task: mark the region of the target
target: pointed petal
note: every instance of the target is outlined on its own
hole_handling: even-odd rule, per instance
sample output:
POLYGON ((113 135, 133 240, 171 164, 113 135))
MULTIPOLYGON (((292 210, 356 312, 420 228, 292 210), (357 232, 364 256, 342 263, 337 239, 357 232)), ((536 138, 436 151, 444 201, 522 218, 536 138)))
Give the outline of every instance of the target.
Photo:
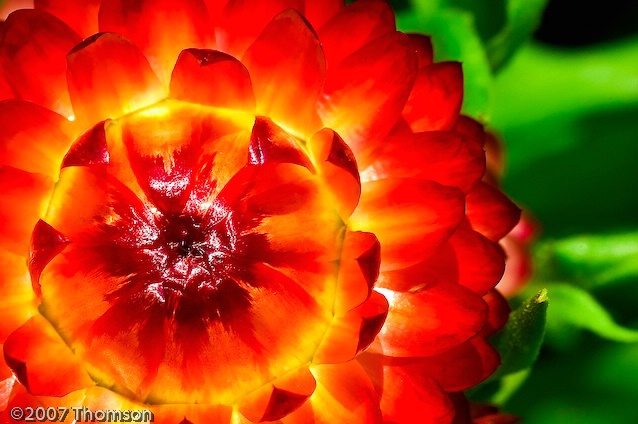
POLYGON ((474 187, 472 191, 467 194, 467 216, 473 228, 481 233, 491 240, 497 241, 510 232, 518 222, 520 218, 521 211, 508 197, 495 187, 487 183, 481 182, 474 187))
MULTIPOLYGON (((381 0, 366 0, 355 2, 344 8, 342 3, 337 13, 324 25, 319 27, 318 34, 325 52, 327 61, 332 67, 370 42, 383 35, 391 33, 396 30, 394 14, 388 2, 381 0), (344 36, 344 29, 347 29, 347 42, 344 36)), ((321 4, 325 2, 316 2, 321 4)))
POLYGON ((415 293, 407 292, 397 292, 382 288, 376 289, 385 295, 389 302, 390 307, 386 323, 379 334, 377 339, 369 349, 369 352, 399 357, 420 356, 430 356, 444 352, 476 335, 484 327, 487 317, 487 306, 481 298, 467 289, 457 284, 439 284, 415 293))
POLYGON ((31 287, 31 281, 28 270, 26 257, 12 253, 4 249, 0 248, 0 294, 2 301, 0 304, 0 342, 3 342, 9 334, 37 313, 37 307, 35 299, 35 295, 31 287))
POLYGON ((374 291, 364 303, 341 316, 335 316, 313 358, 313 363, 342 363, 351 360, 360 352, 370 345, 381 328, 388 313, 388 301, 380 294, 374 291))
POLYGON ((313 136, 309 143, 309 147, 315 161, 319 166, 321 177, 324 182, 329 188, 336 201, 336 206, 342 219, 347 220, 358 204, 361 192, 360 176, 354 154, 337 133, 330 129, 324 128, 313 136))
POLYGON ((282 419, 282 424, 296 424, 303 423, 326 424, 342 423, 357 424, 382 424, 381 412, 379 408, 377 395, 369 378, 359 363, 354 360, 346 363, 331 365, 311 365, 311 370, 317 382, 317 388, 309 400, 293 413, 282 419))
POLYGON ((49 322, 40 315, 36 315, 10 335, 4 343, 4 353, 5 359, 22 384, 28 389, 31 394, 47 396, 64 396, 73 391, 91 386, 93 382, 80 363, 49 322))
POLYGON ((503 274, 505 266, 505 258, 503 250, 498 244, 489 240, 477 232, 468 227, 466 221, 455 233, 450 239, 449 242, 456 256, 458 272, 458 283, 481 295, 486 293, 497 284, 503 274))
POLYGON ((109 162, 109 153, 107 148, 107 144, 105 130, 105 124, 109 121, 107 120, 97 124, 92 128, 88 130, 75 141, 73 143, 65 155, 60 166, 61 168, 73 166, 107 165, 109 162))
POLYGON ((49 197, 53 189, 53 180, 40 174, 35 174, 5 166, 0 166, 0 221, 3 225, 0 229, 0 244, 9 251, 20 254, 26 258, 28 252, 30 235, 36 223, 43 215, 46 209, 49 197))
POLYGON ((401 268, 412 265, 434 254, 453 232, 464 216, 464 195, 459 189, 442 186, 434 182, 411 179, 386 179, 363 184, 361 199, 359 205, 349 220, 349 228, 354 231, 358 230, 372 232, 378 237, 382 247, 382 271, 401 268))
POLYGON ((258 165, 282 163, 289 163, 302 166, 314 173, 314 168, 309 159, 295 140, 285 131, 268 118, 262 117, 256 117, 254 125, 252 130, 249 148, 249 164, 254 165, 258 165))
POLYGON ((448 396, 437 382, 426 373, 416 372, 409 367, 404 366, 395 359, 373 354, 363 354, 357 358, 370 377, 380 397, 380 404, 383 415, 384 421, 399 424, 411 424, 417 416, 423 423, 441 424, 448 424, 456 412, 448 396))
POLYGON ((331 70, 327 76, 319 106, 319 113, 325 126, 334 129, 352 149, 361 167, 367 166, 367 155, 376 148, 397 122, 403 109, 414 81, 417 69, 416 54, 409 39, 403 33, 393 32, 378 38, 337 64, 331 64, 331 70))
POLYGON ((463 96, 463 78, 460 62, 439 62, 420 69, 409 98, 403 111, 403 115, 410 124, 412 130, 416 132, 442 130, 450 130, 458 118, 461 108, 463 96))
POLYGON ((250 113, 255 110, 255 100, 250 77, 247 70, 243 64, 233 57, 219 51, 196 49, 186 49, 181 52, 171 76, 170 89, 170 96, 175 99, 217 107, 224 108, 244 110, 250 113))
POLYGON ((274 381, 263 386, 254 392, 247 395, 238 402, 238 409, 241 414, 252 422, 274 421, 280 419, 289 414, 303 404, 312 394, 316 387, 316 383, 315 379, 307 367, 290 372, 274 381))
POLYGON ((121 34, 133 42, 145 55, 162 82, 167 85, 176 60, 180 51, 186 48, 205 48, 213 44, 214 38, 209 22, 208 10, 203 0, 192 0, 185 2, 176 2, 172 0, 110 0, 101 2, 99 14, 99 26, 101 32, 112 32, 121 34))
POLYGON ((20 10, 11 14, 3 26, 4 35, 0 50, 0 59, 8 82, 17 98, 36 103, 61 114, 67 117, 73 114, 68 92, 66 78, 66 54, 82 39, 65 24, 50 14, 35 10, 20 10))
POLYGON ((53 178, 57 177, 61 160, 75 135, 75 131, 69 121, 63 117, 41 106, 32 103, 16 100, 8 100, 0 102, 0 126, 2 130, 0 134, 0 164, 10 166, 30 172, 43 174, 53 178))
POLYGON ((213 17, 216 24, 216 36, 217 46, 223 51, 237 57, 241 57, 248 48, 262 32, 269 22, 282 12, 288 9, 293 9, 299 12, 303 12, 303 0, 265 0, 257 2, 250 0, 227 0, 226 4, 219 15, 213 17))
POLYGON ((305 19, 293 10, 288 10, 276 16, 248 49, 242 59, 250 73, 253 83, 256 99, 258 113, 268 116, 285 127, 307 135, 314 133, 322 126, 316 111, 315 105, 325 77, 325 61, 320 43, 316 35, 305 19))
POLYGON ((511 311, 511 308, 506 298, 496 289, 491 289, 483 298, 488 306, 488 320, 486 325, 482 330, 481 335, 486 338, 487 338, 494 334, 503 328, 507 322, 511 311))
POLYGON ((50 261, 62 251, 70 241, 68 238, 45 222, 40 219, 35 225, 31 239, 31 245, 29 259, 29 270, 34 290, 39 297, 40 291, 39 281, 42 271, 50 261))
POLYGON ((394 137, 388 137, 380 148, 374 152, 372 164, 363 171, 361 176, 363 181, 368 181, 386 178, 417 178, 435 181, 443 185, 458 187, 465 192, 469 191, 482 177, 485 172, 485 154, 482 148, 476 148, 475 143, 459 133, 451 131, 434 131, 394 137))
POLYGON ((77 121, 87 126, 92 125, 107 118, 116 118, 158 101, 165 97, 165 93, 143 54, 129 41, 117 34, 107 33, 100 33, 86 39, 72 50, 67 57, 67 76, 69 91, 77 121), (106 62, 110 66, 103 66, 106 62))
POLYGON ((57 17, 68 25, 83 38, 87 37, 98 32, 98 12, 101 0, 34 0, 34 5, 35 9, 43 10, 57 17))

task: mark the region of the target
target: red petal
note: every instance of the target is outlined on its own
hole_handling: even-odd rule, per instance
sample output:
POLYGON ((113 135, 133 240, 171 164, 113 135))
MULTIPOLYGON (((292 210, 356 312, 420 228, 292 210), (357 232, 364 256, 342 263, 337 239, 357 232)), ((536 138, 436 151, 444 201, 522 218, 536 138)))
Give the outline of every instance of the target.
POLYGON ((33 174, 10 167, 0 165, 0 220, 3 224, 0 230, 0 244, 9 251, 20 254, 26 258, 29 247, 29 238, 35 224, 43 215, 46 209, 49 197, 53 188, 53 181, 48 177, 38 174, 33 174))
POLYGON ((257 105, 257 112, 267 116, 284 126, 305 134, 312 134, 322 126, 316 111, 316 102, 325 77, 325 61, 320 43, 312 29, 300 14, 293 10, 288 10, 276 16, 268 25, 243 56, 242 61, 249 70, 253 83, 257 105))
POLYGON ((69 97, 66 78, 66 54, 82 39, 66 25, 50 14, 34 10, 21 10, 13 13, 3 26, 4 35, 0 51, 1 62, 8 82, 17 98, 37 103, 68 117, 73 114, 69 97))
POLYGON ((498 290, 494 289, 487 293, 483 298, 488 306, 488 320, 486 325, 482 331, 482 335, 487 338, 499 331, 504 327, 508 320, 511 309, 507 300, 498 290))
POLYGON ((375 234, 381 243, 382 271, 401 268, 412 265, 434 254, 453 232, 464 216, 464 195, 459 189, 442 186, 434 182, 409 179, 386 179, 362 184, 362 195, 359 205, 349 220, 349 227, 353 230, 369 231, 375 234))
POLYGON ((63 396, 73 391, 87 387, 93 384, 92 380, 82 367, 79 361, 48 321, 40 316, 36 315, 10 335, 4 343, 4 353, 5 359, 22 384, 28 389, 31 394, 47 396, 63 396))
POLYGON ((61 164, 61 168, 73 166, 107 165, 110 161, 106 138, 105 127, 108 120, 97 124, 92 128, 88 130, 77 139, 69 149, 63 159, 61 164))
POLYGON ((505 264, 505 258, 502 248, 496 243, 489 240, 477 232, 469 228, 465 222, 455 233, 450 239, 449 242, 455 252, 458 270, 458 283, 477 293, 482 295, 495 286, 503 275, 505 264))
POLYGON ((72 28, 83 38, 98 32, 98 12, 101 0, 34 0, 34 8, 43 10, 59 18, 72 28))
POLYGON ((380 244, 375 236, 370 233, 346 231, 342 247, 336 298, 335 299, 335 313, 341 315, 364 302, 369 296, 379 274, 380 260, 380 244))
POLYGON ((172 0, 110 0, 102 2, 99 13, 99 26, 101 32, 112 32, 121 34, 135 43, 149 60, 151 65, 162 81, 168 83, 170 75, 180 51, 186 48, 205 48, 210 46, 215 38, 211 30, 207 7, 203 0, 192 0, 185 2, 176 2, 172 0))
POLYGON ((433 63, 433 48, 432 43, 430 37, 422 34, 408 34, 416 50, 417 54, 419 70, 428 66, 433 63))
POLYGON ((399 357, 436 355, 462 343, 478 333, 484 327, 487 317, 487 308, 485 302, 478 296, 462 286, 455 284, 439 284, 415 293, 405 292, 397 292, 386 289, 377 289, 389 300, 390 308, 386 322, 378 336, 378 340, 370 347, 369 352, 399 357))
POLYGON ((394 32, 378 38, 337 64, 331 64, 331 72, 328 73, 319 107, 319 112, 325 126, 334 129, 354 151, 360 166, 365 167, 367 163, 366 156, 377 147, 396 123, 404 106, 414 81, 417 68, 415 51, 409 39, 402 33, 394 32))
POLYGON ((101 33, 86 39, 72 50, 67 57, 68 64, 67 75, 70 97, 78 121, 84 125, 92 125, 107 118, 116 118, 153 103, 165 97, 165 93, 143 54, 129 41, 117 34, 101 33))
POLYGON ((252 130, 249 148, 249 164, 254 165, 258 165, 282 163, 289 163, 303 166, 312 172, 315 169, 309 159, 295 140, 287 133, 268 118, 261 117, 257 117, 252 130))
POLYGON ((390 6, 386 1, 378 0, 366 0, 354 2, 347 7, 342 6, 340 11, 322 27, 314 26, 319 29, 318 34, 325 52, 327 61, 331 67, 335 65, 370 42, 383 35, 396 31, 394 14, 390 6), (344 32, 347 28, 347 42, 344 42, 344 32))
POLYGON ((313 423, 320 424, 346 423, 351 424, 382 424, 382 419, 376 392, 366 373, 359 363, 354 360, 346 363, 331 365, 317 365, 311 366, 311 370, 317 382, 316 390, 306 403, 291 414, 281 420, 283 424, 313 423))
POLYGON ((171 77, 170 88, 171 98, 223 108, 245 110, 250 113, 254 111, 255 101, 251 80, 247 70, 243 64, 231 56, 224 53, 212 50, 186 49, 180 53, 171 77))
POLYGON ((30 172, 44 174, 55 178, 58 174, 61 160, 75 135, 71 123, 63 117, 41 106, 31 103, 15 100, 0 101, 0 126, 2 130, 0 134, 0 164, 7 165, 30 172))
POLYGON ((436 424, 448 424, 455 413, 454 407, 449 397, 442 389, 439 384, 424 372, 415 372, 409 367, 403 366, 390 358, 379 355, 365 354, 358 357, 358 361, 363 365, 371 379, 380 397, 380 403, 384 421, 399 424, 413 424, 416 416, 420 422, 436 424))
POLYGON ((238 403, 238 409, 241 414, 252 422, 273 421, 278 420, 289 414, 303 404, 312 394, 316 387, 316 380, 307 368, 300 368, 281 377, 272 382, 265 385, 241 399, 238 403))
POLYGON ((341 316, 335 316, 331 325, 326 332, 322 341, 313 358, 313 363, 342 363, 351 360, 360 352, 370 345, 381 328, 388 313, 388 303, 384 296, 374 291, 369 299, 359 306, 341 316))
POLYGON ((40 295, 39 279, 43 270, 49 262, 63 250, 69 242, 68 238, 45 222, 40 219, 36 224, 31 237, 31 246, 29 258, 29 271, 34 289, 35 293, 40 295))
POLYGON ((442 130, 450 130, 458 118, 461 109, 463 97, 463 78, 460 62, 443 62, 436 63, 419 70, 413 89, 403 111, 403 115, 410 124, 412 130, 416 132, 442 130))
POLYGON ((319 2, 314 0, 305 0, 304 11, 304 15, 308 21, 312 24, 313 28, 317 29, 322 27, 322 25, 328 21, 345 7, 344 0, 323 0, 319 2))
POLYGON ((358 170, 356 160, 353 153, 337 133, 326 127, 314 135, 309 143, 309 147, 315 161, 319 165, 321 178, 328 187, 335 198, 337 208, 342 219, 347 220, 358 204, 361 192, 360 176, 358 170))
POLYGON ((485 171, 485 154, 482 148, 476 148, 476 144, 467 137, 453 131, 445 132, 434 131, 387 138, 382 146, 372 154, 374 158, 370 166, 363 171, 361 176, 363 181, 367 181, 388 178, 415 178, 431 180, 445 185, 458 187, 465 192, 469 191, 475 183, 481 179, 485 171))
POLYGON ((467 216, 473 228, 492 240, 497 241, 506 235, 519 222, 521 211, 508 197, 495 187, 481 181, 467 195, 467 216))
POLYGON ((220 49, 237 57, 241 57, 246 50, 250 46, 272 19, 285 10, 292 9, 303 13, 303 0, 264 0, 256 2, 252 0, 227 0, 226 4, 218 17, 214 17, 216 22, 216 37, 217 45, 220 49))
POLYGON ((0 248, 0 298, 2 298, 0 305, 0 342, 3 342, 9 334, 38 312, 34 293, 31 287, 31 281, 28 270, 26 258, 22 255, 17 255, 0 248))
MULTIPOLYGON (((154 405, 152 409, 154 421, 153 424, 198 424, 202 423, 209 424, 229 424, 231 419, 232 408, 225 405, 185 404, 166 404, 164 405, 154 405)), ((148 404, 143 407, 149 408, 148 404)))

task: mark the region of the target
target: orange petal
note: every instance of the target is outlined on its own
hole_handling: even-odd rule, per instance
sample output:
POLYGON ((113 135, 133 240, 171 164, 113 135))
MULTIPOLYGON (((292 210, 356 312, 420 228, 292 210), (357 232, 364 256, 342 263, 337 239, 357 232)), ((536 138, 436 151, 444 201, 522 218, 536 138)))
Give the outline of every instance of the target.
POLYGON ((486 183, 482 182, 474 187, 467 195, 467 216, 473 228, 481 233, 491 240, 497 241, 506 235, 519 222, 521 211, 508 197, 495 187, 486 183))
POLYGON ((227 0, 225 6, 218 15, 213 17, 216 23, 216 40, 218 48, 236 57, 241 57, 246 50, 250 46, 269 23, 274 18, 282 12, 288 9, 293 9, 299 12, 303 12, 303 0, 264 0, 256 2, 252 0, 227 0))
POLYGON ((439 62, 420 69, 409 98, 403 111, 403 115, 410 124, 412 130, 416 132, 442 130, 448 130, 453 126, 459 116, 463 98, 463 78, 460 62, 439 62))
POLYGON ((414 293, 406 292, 398 292, 380 288, 376 289, 385 295, 389 302, 390 307, 386 322, 374 343, 369 349, 370 352, 399 357, 436 355, 462 343, 479 332, 485 324, 487 317, 487 306, 481 298, 467 289, 457 284, 439 284, 414 293))
POLYGON ((29 258, 29 270, 34 290, 38 296, 41 294, 39 283, 40 277, 43 270, 49 262, 63 250, 70 241, 67 237, 42 220, 39 220, 35 226, 31 238, 31 246, 29 258))
MULTIPOLYGON (((209 424, 229 424, 231 418, 232 408, 228 406, 224 405, 188 404, 167 404, 163 405, 153 405, 152 410, 154 420, 153 424, 198 424, 202 423, 209 424)), ((149 408, 148 404, 143 407, 149 408)))
POLYGON ((219 51, 196 49, 186 49, 180 53, 171 77, 170 88, 170 96, 176 99, 223 108, 245 110, 250 113, 255 109, 255 99, 249 74, 244 65, 233 57, 219 51))
POLYGON ((108 151, 105 130, 105 124, 109 121, 107 120, 97 124, 92 128, 88 130, 75 141, 68 150, 61 163, 61 168, 72 166, 80 166, 105 165, 109 164, 110 156, 108 151))
POLYGON ((319 2, 312 0, 305 0, 304 9, 304 16, 311 24, 316 29, 321 28, 323 24, 330 20, 334 16, 345 7, 344 0, 324 0, 319 2))
POLYGON ((325 52, 327 61, 331 67, 339 63, 346 57, 357 51, 370 42, 383 35, 391 33, 396 30, 394 14, 390 6, 386 1, 376 0, 354 2, 345 8, 342 1, 339 12, 334 15, 331 20, 321 27, 314 26, 319 29, 318 34, 325 52), (344 31, 347 27, 347 42, 344 42, 344 31))
POLYGON ((3 130, 0 134, 0 164, 7 165, 30 172, 43 174, 57 179, 61 161, 75 134, 72 124, 65 118, 41 106, 32 103, 16 100, 7 100, 0 102, 0 126, 3 130))
POLYGON ((341 316, 335 316, 313 358, 313 363, 342 363, 350 360, 370 345, 381 328, 388 313, 388 303, 384 296, 374 291, 367 301, 341 316))
POLYGON ((346 231, 342 247, 337 290, 335 301, 335 313, 341 315, 361 304, 369 297, 379 274, 380 260, 380 244, 375 236, 371 233, 346 231))
POLYGON ((416 372, 410 367, 403 366, 400 362, 395 359, 382 356, 364 353, 358 357, 358 361, 363 365, 371 379, 380 397, 380 404, 383 415, 384 421, 399 424, 413 424, 416 416, 420 422, 436 424, 448 424, 456 412, 448 396, 437 382, 424 372, 416 372))
POLYGON ((466 192, 470 190, 476 182, 481 179, 485 172, 485 154, 482 148, 477 148, 476 144, 467 137, 456 132, 448 131, 433 131, 393 137, 388 137, 380 148, 374 152, 371 165, 363 171, 361 176, 363 181, 368 181, 387 178, 415 178, 431 180, 447 186, 455 186, 466 192))
POLYGON ((348 224, 350 229, 372 232, 378 237, 382 247, 382 271, 401 268, 412 265, 437 252, 438 248, 446 241, 464 217, 464 195, 460 190, 443 186, 434 182, 411 179, 386 179, 362 184, 362 195, 359 205, 351 217, 348 224))
POLYGON ((309 147, 315 161, 319 166, 322 179, 336 199, 336 206, 342 219, 347 220, 358 204, 361 192, 360 178, 355 157, 350 149, 340 136, 331 129, 325 128, 314 135, 310 141, 309 147))
POLYGON ((382 419, 376 392, 367 374, 358 362, 352 361, 346 363, 331 365, 311 365, 311 370, 317 382, 316 390, 310 398, 298 409, 281 420, 283 424, 296 424, 303 423, 326 424, 342 423, 355 424, 382 424, 382 419))
POLYGON ((455 252, 458 271, 458 283, 481 295, 486 293, 497 284, 503 274, 505 266, 505 258, 502 248, 496 243, 489 240, 477 232, 469 228, 466 221, 455 233, 450 239, 449 242, 455 252))
POLYGON ((21 255, 17 255, 0 248, 0 296, 3 300, 0 304, 0 342, 3 342, 9 334, 37 313, 37 308, 35 295, 31 287, 31 282, 27 265, 27 261, 25 257, 21 255))
POLYGON ((299 145, 290 135, 268 118, 262 117, 257 117, 252 130, 249 148, 249 164, 254 165, 258 165, 282 163, 289 163, 302 166, 313 172, 314 168, 310 161, 299 145))
POLYGON ((433 48, 432 43, 430 37, 422 34, 408 34, 411 41, 412 41, 417 53, 418 62, 419 70, 432 64, 433 62, 433 48))
POLYGON ((7 166, 0 166, 0 220, 3 224, 0 230, 0 244, 9 251, 20 254, 26 258, 28 252, 30 235, 37 221, 45 212, 50 194, 53 188, 53 180, 43 175, 30 173, 7 166))
POLYGON ((170 78, 170 74, 180 51, 187 48, 207 48, 214 42, 214 35, 210 26, 210 21, 206 4, 203 0, 192 0, 185 2, 177 2, 170 0, 110 0, 102 2, 99 13, 99 27, 101 32, 112 32, 121 34, 129 39, 138 46, 147 58, 162 82, 167 84, 170 78))
POLYGON ((19 380, 28 390, 31 394, 47 396, 64 396, 73 391, 87 387, 94 384, 73 353, 60 337, 50 323, 39 315, 35 316, 11 334, 4 343, 4 353, 5 359, 19 380))
POLYGON ((39 9, 47 12, 57 17, 63 21, 79 34, 83 38, 98 32, 98 11, 100 6, 101 0, 35 0, 34 5, 35 9, 39 9))
POLYGON ((276 16, 248 49, 242 59, 250 73, 253 83, 257 105, 257 112, 270 117, 281 125, 303 134, 312 134, 322 127, 316 111, 316 102, 325 77, 325 61, 321 45, 314 32, 308 25, 307 21, 294 10, 288 10, 276 16))
POLYGON ((70 95, 77 121, 86 126, 92 125, 107 118, 116 118, 153 103, 165 97, 165 93, 143 54, 129 41, 117 34, 100 33, 86 39, 72 50, 67 57, 68 64, 67 77, 70 95), (107 62, 109 66, 103 66, 107 62))
POLYGON ((68 117, 73 114, 69 97, 66 78, 66 54, 82 39, 65 24, 50 14, 35 10, 21 10, 12 13, 3 26, 4 35, 0 50, 0 58, 8 82, 17 98, 36 103, 46 107, 68 117))
POLYGON ((7 407, 0 416, 0 423, 4 424, 13 423, 20 423, 25 421, 26 414, 30 411, 35 411, 39 408, 45 411, 49 408, 55 408, 59 422, 70 423, 74 422, 74 414, 72 408, 81 406, 86 394, 87 389, 77 390, 61 397, 57 396, 35 396, 29 393, 25 387, 17 382, 13 386, 9 401, 7 407), (5 411, 9 411, 16 407, 25 413, 20 421, 11 418, 10 414, 6 414, 5 411))
POLYGON ((408 37, 401 33, 393 32, 380 37, 369 43, 337 64, 331 64, 331 71, 327 76, 319 106, 319 113, 326 127, 334 129, 354 151, 360 166, 367 166, 367 155, 378 146, 396 123, 404 106, 416 76, 417 66, 416 54, 408 37))
POLYGON ((252 422, 274 421, 282 418, 301 406, 312 394, 316 387, 316 380, 307 367, 303 367, 278 378, 274 381, 263 386, 254 392, 242 398, 238 403, 238 411, 252 422))

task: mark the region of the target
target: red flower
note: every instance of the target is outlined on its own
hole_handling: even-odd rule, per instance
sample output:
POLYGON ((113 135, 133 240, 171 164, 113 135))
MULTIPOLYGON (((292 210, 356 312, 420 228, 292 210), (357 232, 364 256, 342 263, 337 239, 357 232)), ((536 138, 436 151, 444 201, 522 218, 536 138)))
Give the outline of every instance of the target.
POLYGON ((0 104, 1 293, 0 330, 6 364, 2 371, 1 420, 10 421, 15 410, 32 406, 76 408, 65 419, 70 423, 78 411, 153 411, 155 422, 232 423, 270 421, 289 423, 450 423, 456 414, 450 395, 477 384, 493 372, 500 360, 485 339, 504 324, 508 305, 493 288, 503 274, 504 256, 497 242, 517 223, 519 211, 500 191, 480 181, 485 171, 484 130, 479 124, 459 114, 462 97, 461 66, 455 62, 434 63, 428 38, 396 32, 393 13, 385 1, 361 0, 347 7, 339 0, 318 1, 168 0, 57 1, 35 0, 35 10, 15 10, 2 25, 0 51, 4 100, 0 104))

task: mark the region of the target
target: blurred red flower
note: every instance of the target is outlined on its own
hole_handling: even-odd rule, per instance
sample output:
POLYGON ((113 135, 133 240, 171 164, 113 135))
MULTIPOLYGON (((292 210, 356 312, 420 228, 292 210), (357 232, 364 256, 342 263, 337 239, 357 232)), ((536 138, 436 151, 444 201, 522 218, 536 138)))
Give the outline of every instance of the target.
POLYGON ((286 423, 446 423, 454 420, 457 393, 477 384, 495 371, 500 359, 486 339, 507 320, 508 304, 494 289, 504 270, 504 254, 498 243, 517 223, 520 211, 497 188, 481 181, 485 173, 484 130, 480 124, 460 114, 463 86, 460 63, 433 63, 429 38, 396 32, 393 12, 385 1, 361 0, 346 7, 342 1, 144 0, 35 0, 34 9, 14 11, 0 27, 0 126, 1 305, 0 332, 6 365, 1 368, 0 419, 11 422, 12 408, 31 406, 85 407, 91 410, 151 410, 159 423, 233 423, 274 421, 286 423))

